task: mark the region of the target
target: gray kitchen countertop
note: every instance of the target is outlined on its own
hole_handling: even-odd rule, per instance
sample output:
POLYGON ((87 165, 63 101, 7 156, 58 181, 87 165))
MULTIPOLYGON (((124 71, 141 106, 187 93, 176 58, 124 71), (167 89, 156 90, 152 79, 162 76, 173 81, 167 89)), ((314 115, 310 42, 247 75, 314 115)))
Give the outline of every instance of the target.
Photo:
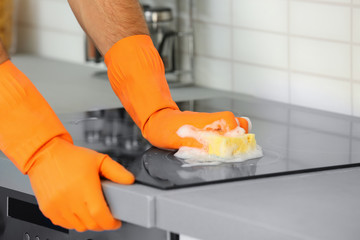
MULTIPOLYGON (((360 168, 345 169, 259 179, 164 191, 137 184, 129 186, 124 186, 107 181, 103 182, 104 192, 114 216, 128 222, 147 227, 155 227, 207 240, 228 239, 328 239, 358 239, 360 235, 360 209, 358 205, 360 201, 360 168)), ((98 69, 89 67, 24 55, 13 57, 15 63, 35 84, 58 114, 75 112, 99 108, 111 108, 121 106, 107 81, 93 76, 98 69)), ((0 154, 0 186, 31 194, 32 190, 27 177, 21 174, 5 156, 0 154)), ((226 96, 244 98, 244 96, 197 87, 172 89, 172 94, 175 100, 182 100, 226 96)))

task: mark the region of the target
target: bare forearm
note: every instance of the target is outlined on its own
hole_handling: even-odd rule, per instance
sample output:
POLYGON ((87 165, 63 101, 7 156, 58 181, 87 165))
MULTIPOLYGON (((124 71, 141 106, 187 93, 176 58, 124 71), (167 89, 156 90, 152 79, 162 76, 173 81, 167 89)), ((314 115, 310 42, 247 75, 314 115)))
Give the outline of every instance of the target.
POLYGON ((9 57, 5 49, 5 48, 2 43, 0 39, 0 64, 4 62, 9 59, 9 57))
POLYGON ((148 30, 142 13, 141 7, 138 0, 68 0, 68 1, 78 21, 84 30, 92 39, 102 54, 105 54, 111 47, 115 43, 122 38, 134 35, 143 34, 148 34, 148 30))

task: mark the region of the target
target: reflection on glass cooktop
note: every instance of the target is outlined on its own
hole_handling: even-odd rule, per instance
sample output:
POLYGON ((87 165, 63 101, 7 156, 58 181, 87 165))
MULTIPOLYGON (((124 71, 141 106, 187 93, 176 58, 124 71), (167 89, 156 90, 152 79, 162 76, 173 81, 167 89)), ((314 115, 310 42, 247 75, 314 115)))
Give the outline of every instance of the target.
POLYGON ((93 149, 100 152, 108 154, 135 174, 136 182, 162 189, 169 189, 222 182, 299 173, 360 166, 360 119, 348 116, 250 98, 239 99, 219 98, 181 102, 177 103, 181 109, 202 112, 231 111, 240 116, 247 116, 251 119, 258 144, 263 147, 264 157, 237 163, 226 163, 218 165, 182 167, 183 161, 175 157, 171 151, 161 150, 151 146, 141 135, 141 133, 123 108, 116 109, 98 110, 66 115, 61 118, 66 127, 73 137, 75 144, 93 149))

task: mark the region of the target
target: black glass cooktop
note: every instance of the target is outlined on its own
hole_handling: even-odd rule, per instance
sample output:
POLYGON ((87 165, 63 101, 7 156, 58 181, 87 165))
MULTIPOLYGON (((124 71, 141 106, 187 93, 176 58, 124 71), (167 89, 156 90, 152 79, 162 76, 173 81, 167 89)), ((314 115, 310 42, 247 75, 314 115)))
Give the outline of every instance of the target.
POLYGON ((256 178, 334 169, 360 166, 360 119, 348 116, 272 102, 251 98, 241 99, 220 98, 181 102, 177 103, 181 109, 203 112, 232 111, 238 116, 249 116, 253 125, 252 132, 256 134, 257 143, 263 148, 264 157, 237 163, 226 163, 218 165, 182 167, 183 161, 174 156, 174 152, 162 150, 153 147, 142 137, 141 133, 124 109, 117 109, 97 110, 74 114, 65 115, 61 118, 77 145, 84 146, 108 154, 115 160, 122 164, 136 176, 136 182, 162 189, 169 189, 221 182, 252 179, 256 178))

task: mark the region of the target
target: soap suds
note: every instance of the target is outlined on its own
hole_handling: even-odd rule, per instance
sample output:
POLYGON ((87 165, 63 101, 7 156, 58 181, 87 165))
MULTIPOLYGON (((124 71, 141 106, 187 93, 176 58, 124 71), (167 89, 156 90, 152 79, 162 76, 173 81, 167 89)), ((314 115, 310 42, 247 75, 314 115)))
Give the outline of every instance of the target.
POLYGON ((214 155, 209 154, 208 151, 209 139, 219 136, 232 137, 243 137, 245 134, 245 130, 239 126, 232 130, 229 130, 226 124, 225 120, 218 120, 206 126, 202 129, 199 129, 193 126, 189 125, 185 125, 179 128, 177 132, 178 135, 183 138, 188 137, 194 138, 204 146, 202 149, 189 147, 180 147, 178 151, 173 155, 185 161, 184 167, 188 167, 202 165, 213 165, 220 164, 226 162, 240 162, 251 159, 262 157, 263 153, 261 147, 257 145, 252 149, 244 153, 240 153, 235 155, 229 154, 233 151, 229 148, 229 153, 225 154, 225 157, 221 157, 214 155))

